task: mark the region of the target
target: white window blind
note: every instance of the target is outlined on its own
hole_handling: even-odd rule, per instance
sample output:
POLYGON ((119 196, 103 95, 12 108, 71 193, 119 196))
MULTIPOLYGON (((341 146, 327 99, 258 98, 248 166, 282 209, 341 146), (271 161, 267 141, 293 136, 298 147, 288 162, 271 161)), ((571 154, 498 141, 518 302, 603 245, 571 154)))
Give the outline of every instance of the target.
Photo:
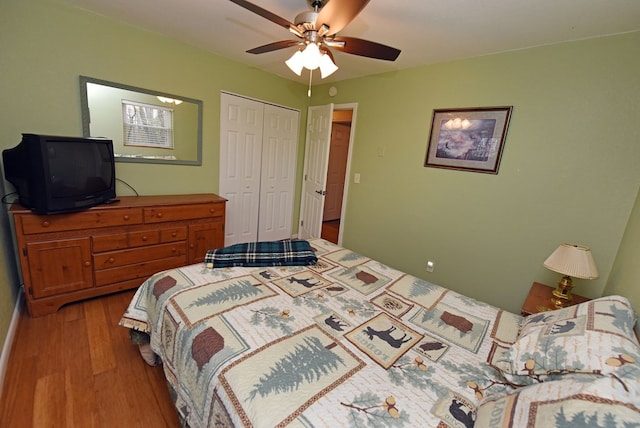
POLYGON ((122 100, 122 105, 124 132, 124 144, 132 146, 141 146, 161 148, 173 148, 173 110, 169 108, 126 100, 122 100))

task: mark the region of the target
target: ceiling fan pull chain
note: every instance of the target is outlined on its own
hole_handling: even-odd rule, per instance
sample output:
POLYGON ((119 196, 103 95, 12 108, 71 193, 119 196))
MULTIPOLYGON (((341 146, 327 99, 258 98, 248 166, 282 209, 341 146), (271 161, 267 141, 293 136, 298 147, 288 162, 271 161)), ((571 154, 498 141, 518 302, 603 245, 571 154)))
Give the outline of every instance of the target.
POLYGON ((308 96, 310 99, 311 95, 312 77, 313 70, 309 70, 309 81, 308 96))

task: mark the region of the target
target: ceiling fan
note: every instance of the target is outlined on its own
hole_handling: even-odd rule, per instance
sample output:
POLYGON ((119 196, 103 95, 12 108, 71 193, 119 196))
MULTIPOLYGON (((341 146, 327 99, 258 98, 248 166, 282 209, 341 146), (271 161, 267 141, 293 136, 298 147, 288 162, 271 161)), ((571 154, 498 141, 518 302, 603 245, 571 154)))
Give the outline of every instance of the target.
POLYGON ((330 48, 346 53, 380 60, 393 61, 398 57, 401 51, 395 48, 378 43, 353 37, 337 36, 337 33, 350 23, 364 8, 370 0, 306 0, 312 9, 301 13, 296 16, 293 23, 246 0, 230 0, 234 3, 271 21, 285 28, 295 35, 297 39, 274 42, 248 50, 247 53, 260 54, 294 46, 301 47, 286 63, 292 71, 300 75, 303 67, 312 70, 320 68, 322 79, 337 70, 333 56, 330 48))

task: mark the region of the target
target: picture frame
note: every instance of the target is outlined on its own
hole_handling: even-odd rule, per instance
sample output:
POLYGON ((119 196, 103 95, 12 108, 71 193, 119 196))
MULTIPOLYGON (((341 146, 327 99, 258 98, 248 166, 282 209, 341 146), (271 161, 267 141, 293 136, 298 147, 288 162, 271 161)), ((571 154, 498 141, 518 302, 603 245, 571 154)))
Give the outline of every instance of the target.
POLYGON ((494 174, 498 172, 512 110, 512 106, 499 106, 493 107, 458 108, 448 109, 434 109, 432 119, 425 162, 424 167, 441 168, 494 174))

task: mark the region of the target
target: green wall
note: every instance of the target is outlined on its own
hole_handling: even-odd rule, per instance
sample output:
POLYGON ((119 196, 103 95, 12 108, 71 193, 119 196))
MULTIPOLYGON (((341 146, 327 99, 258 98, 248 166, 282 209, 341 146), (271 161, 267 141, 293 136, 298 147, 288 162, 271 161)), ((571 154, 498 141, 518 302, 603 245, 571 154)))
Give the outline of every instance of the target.
MULTIPOLYGON (((593 298, 601 295, 606 284, 640 185, 640 130, 638 124, 640 92, 640 32, 617 36, 511 52, 336 83, 338 96, 328 97, 328 85, 315 90, 314 104, 359 102, 351 173, 361 174, 361 184, 350 184, 343 244, 409 273, 518 313, 532 281, 554 285, 560 276, 543 268, 542 263, 560 243, 569 242, 591 246, 601 276, 597 281, 575 280, 576 292, 593 298), (433 108, 513 105, 513 112, 498 176, 423 167, 433 108), (435 261, 434 273, 425 272, 426 260, 435 261)), ((630 239, 638 246, 638 235, 630 239)))
MULTIPOLYGON (((640 32, 525 50, 418 68, 336 83, 337 97, 326 96, 329 85, 317 86, 310 104, 359 103, 351 173, 361 173, 361 184, 350 184, 344 245, 397 268, 517 313, 532 280, 552 284, 560 276, 544 269, 541 262, 563 241, 591 246, 602 277, 595 281, 576 280, 578 293, 593 297, 618 289, 637 296, 640 292, 627 283, 640 276, 630 265, 640 234, 638 207, 627 227, 640 186, 640 134, 637 124, 640 89, 640 32), (423 168, 432 111, 436 108, 489 106, 513 105, 513 114, 498 175, 423 168), (435 260, 435 272, 425 273, 426 260, 435 260)), ((204 100, 204 142, 202 167, 118 163, 116 173, 143 194, 217 192, 218 184, 219 90, 224 90, 300 109, 302 126, 306 119, 306 87, 165 38, 43 0, 3 0, 0 4, 0 106, 0 150, 17 144, 23 132, 81 135, 78 75, 83 75, 204 100)), ((4 337, 18 290, 8 223, 3 211, 0 281, 0 340, 4 337)), ((300 180, 304 149, 300 146, 298 176, 300 180)), ((128 188, 119 186, 118 194, 132 194, 128 188)))

